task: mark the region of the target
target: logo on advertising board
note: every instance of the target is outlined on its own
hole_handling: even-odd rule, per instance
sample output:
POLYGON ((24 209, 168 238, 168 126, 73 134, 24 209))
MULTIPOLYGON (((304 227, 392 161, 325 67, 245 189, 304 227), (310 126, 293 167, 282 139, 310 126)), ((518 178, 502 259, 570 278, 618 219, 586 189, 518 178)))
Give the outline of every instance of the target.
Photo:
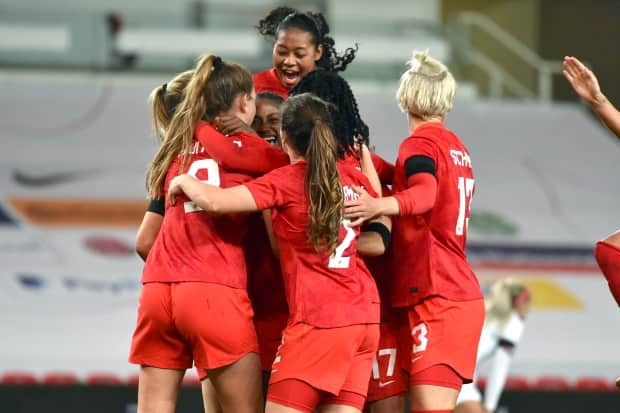
POLYGON ((91 235, 85 238, 83 242, 87 249, 100 255, 121 257, 134 256, 136 250, 124 240, 110 236, 100 235, 91 235))
POLYGON ((147 206, 146 200, 119 199, 74 199, 35 197, 14 197, 9 200, 11 205, 24 219, 37 226, 50 227, 98 227, 102 228, 109 227, 118 228, 137 227, 140 223, 147 206))

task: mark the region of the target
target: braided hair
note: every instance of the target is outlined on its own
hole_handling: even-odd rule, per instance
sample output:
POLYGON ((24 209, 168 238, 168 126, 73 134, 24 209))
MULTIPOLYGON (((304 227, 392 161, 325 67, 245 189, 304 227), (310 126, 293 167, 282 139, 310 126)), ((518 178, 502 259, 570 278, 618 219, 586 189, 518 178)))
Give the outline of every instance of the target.
POLYGON ((355 97, 347 81, 338 74, 321 69, 317 69, 303 77, 299 82, 290 92, 289 96, 293 96, 305 93, 310 93, 333 105, 330 108, 334 126, 334 132, 339 145, 339 156, 342 157, 344 153, 351 154, 354 150, 354 143, 355 138, 361 137, 363 143, 368 145, 369 137, 369 128, 361 118, 355 97))
POLYGON ((346 48, 342 54, 338 54, 335 48, 335 40, 329 35, 330 29, 328 24, 322 13, 318 12, 299 12, 298 10, 285 6, 281 6, 274 9, 266 16, 260 20, 256 28, 261 35, 275 39, 281 30, 293 27, 301 30, 310 34, 315 47, 322 46, 323 50, 322 56, 317 62, 317 67, 336 72, 345 70, 348 65, 354 60, 358 46, 346 48))

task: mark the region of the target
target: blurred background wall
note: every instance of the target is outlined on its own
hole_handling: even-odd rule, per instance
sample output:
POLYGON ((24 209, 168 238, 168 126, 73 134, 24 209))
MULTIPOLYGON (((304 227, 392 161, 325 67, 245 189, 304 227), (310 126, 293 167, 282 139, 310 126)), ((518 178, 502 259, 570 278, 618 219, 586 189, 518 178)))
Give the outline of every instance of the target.
MULTIPOLYGON (((587 406, 598 411, 617 411, 618 395, 610 390, 619 371, 620 315, 592 258, 593 243, 618 227, 620 191, 616 178, 620 145, 578 99, 560 73, 563 55, 576 55, 596 71, 604 91, 612 101, 620 102, 620 89, 615 79, 620 63, 617 51, 620 5, 617 1, 537 0, 325 0, 280 2, 265 0, 105 0, 0 0, 0 295, 0 323, 4 330, 0 353, 0 411, 39 411, 45 406, 63 406, 54 411, 82 411, 95 405, 102 411, 133 411, 137 368, 126 361, 136 313, 142 263, 133 251, 133 239, 146 205, 144 185, 145 169, 156 147, 150 126, 147 98, 150 91, 180 71, 192 67, 200 53, 212 52, 247 65, 254 72, 271 66, 272 43, 258 35, 253 26, 272 8, 280 4, 325 12, 339 51, 357 44, 360 52, 344 75, 350 81, 378 154, 394 162, 399 143, 408 133, 406 121, 393 99, 398 80, 413 49, 425 50, 447 63, 459 81, 456 105, 446 121, 471 149, 477 180, 469 232, 469 257, 484 289, 495 279, 508 276, 521 277, 534 293, 533 310, 514 361, 502 408, 504 412, 583 411, 587 406)), ((179 411, 196 411, 199 388, 191 371, 179 411)))

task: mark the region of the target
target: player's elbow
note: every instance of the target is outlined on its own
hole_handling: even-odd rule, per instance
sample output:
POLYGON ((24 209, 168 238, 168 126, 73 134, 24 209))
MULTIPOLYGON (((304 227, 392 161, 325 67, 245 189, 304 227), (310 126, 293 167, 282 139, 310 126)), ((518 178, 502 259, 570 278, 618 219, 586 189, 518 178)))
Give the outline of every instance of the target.
POLYGON ((387 250, 387 246, 383 238, 379 233, 372 231, 365 231, 360 234, 358 245, 358 253, 365 256, 380 256, 384 254, 387 250))
POLYGON ((142 260, 146 261, 148 254, 154 243, 154 239, 146 238, 148 237, 138 236, 135 242, 135 250, 138 255, 142 260))

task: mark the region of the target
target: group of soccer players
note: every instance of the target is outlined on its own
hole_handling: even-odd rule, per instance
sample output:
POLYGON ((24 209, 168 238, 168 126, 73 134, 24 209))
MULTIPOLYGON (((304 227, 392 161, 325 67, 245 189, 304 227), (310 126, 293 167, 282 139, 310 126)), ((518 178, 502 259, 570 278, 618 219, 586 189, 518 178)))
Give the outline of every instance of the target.
POLYGON ((130 362, 140 365, 138 412, 173 412, 185 370, 195 366, 201 379, 206 412, 403 412, 408 397, 411 412, 453 412, 462 385, 472 382, 485 309, 478 281, 466 260, 465 249, 470 206, 476 188, 469 149, 443 123, 454 102, 456 83, 448 68, 425 53, 413 53, 395 96, 410 128, 393 165, 368 151, 369 127, 361 120, 352 91, 339 74, 356 56, 353 48, 338 56, 324 17, 280 6, 257 25, 261 34, 274 37, 273 68, 252 75, 246 67, 206 53, 193 68, 154 90, 151 96, 154 129, 161 143, 148 169, 147 189, 151 202, 137 235, 136 248, 145 262, 137 320, 130 351, 130 362))

